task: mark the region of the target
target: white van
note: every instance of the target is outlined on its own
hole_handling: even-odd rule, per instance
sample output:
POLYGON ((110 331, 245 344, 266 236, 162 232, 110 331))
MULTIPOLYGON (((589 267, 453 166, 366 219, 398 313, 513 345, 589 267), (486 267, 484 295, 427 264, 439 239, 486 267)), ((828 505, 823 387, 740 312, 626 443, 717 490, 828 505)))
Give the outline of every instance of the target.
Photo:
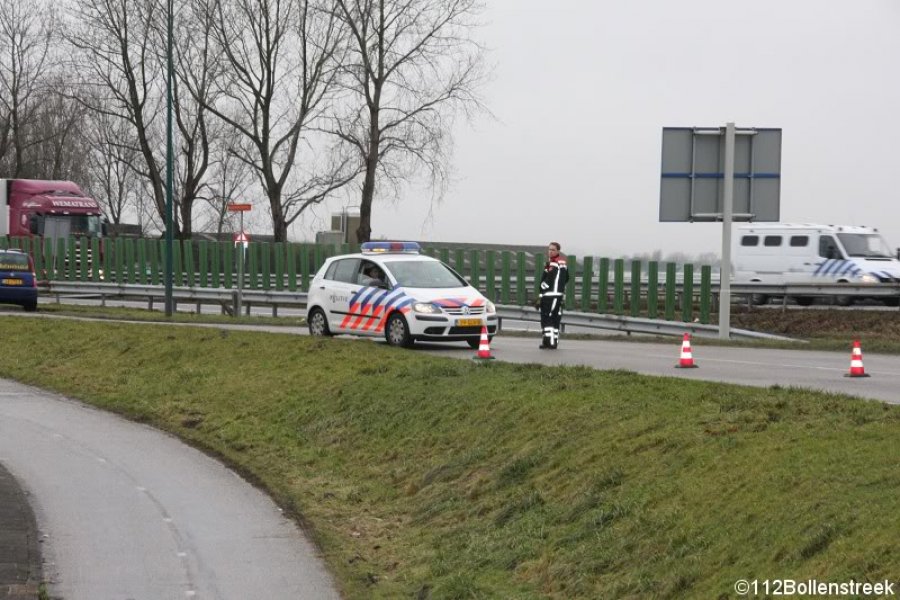
MULTIPOLYGON (((900 263, 884 239, 875 228, 860 226, 843 226, 810 224, 754 223, 738 226, 734 237, 733 260, 734 283, 760 282, 778 285, 796 283, 900 283, 900 263)), ((815 299, 809 295, 794 298, 798 304, 809 305, 815 299)), ((844 296, 836 298, 839 304, 849 305, 855 297, 844 296)), ((764 303, 769 298, 756 294, 753 299, 755 303, 764 303)), ((887 298, 887 303, 896 307, 898 298, 887 298)))

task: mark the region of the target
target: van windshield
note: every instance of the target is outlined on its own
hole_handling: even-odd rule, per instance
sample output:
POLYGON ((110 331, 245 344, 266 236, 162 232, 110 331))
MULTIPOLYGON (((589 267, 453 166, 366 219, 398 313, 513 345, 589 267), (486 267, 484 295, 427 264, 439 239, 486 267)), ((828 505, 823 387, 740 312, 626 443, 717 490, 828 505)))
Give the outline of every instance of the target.
POLYGON ((889 247, 883 238, 877 234, 845 233, 838 233, 837 235, 846 252, 849 257, 880 258, 884 258, 889 259, 893 256, 889 247))

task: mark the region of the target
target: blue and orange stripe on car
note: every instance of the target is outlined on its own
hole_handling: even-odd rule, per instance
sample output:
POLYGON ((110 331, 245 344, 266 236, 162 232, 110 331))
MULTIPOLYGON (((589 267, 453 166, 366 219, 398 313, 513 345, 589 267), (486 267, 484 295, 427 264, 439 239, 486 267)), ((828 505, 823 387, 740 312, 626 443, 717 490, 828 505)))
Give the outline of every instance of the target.
POLYGON ((373 287, 361 288, 351 299, 349 312, 344 318, 341 324, 342 329, 358 330, 362 324, 362 331, 370 331, 373 325, 377 324, 374 328, 375 333, 383 330, 388 316, 392 310, 398 310, 404 314, 409 312, 414 299, 408 296, 401 290, 384 290, 373 287))

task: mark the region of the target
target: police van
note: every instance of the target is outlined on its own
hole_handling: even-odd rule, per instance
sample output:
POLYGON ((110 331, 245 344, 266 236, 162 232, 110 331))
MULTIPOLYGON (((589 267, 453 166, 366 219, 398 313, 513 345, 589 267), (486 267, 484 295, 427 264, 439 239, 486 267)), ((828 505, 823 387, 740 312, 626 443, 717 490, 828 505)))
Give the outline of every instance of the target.
MULTIPOLYGON (((799 283, 848 283, 857 284, 900 283, 900 261, 876 228, 861 226, 844 226, 813 224, 754 223, 737 226, 732 255, 734 283, 759 282, 776 285, 799 283)), ((847 305, 860 296, 841 296, 836 299, 839 304, 847 305)), ((808 305, 815 299, 811 296, 794 297, 797 304, 808 305)), ((754 295, 754 303, 764 303, 769 299, 763 295, 754 295)), ((898 298, 887 298, 886 303, 897 306, 898 298)))

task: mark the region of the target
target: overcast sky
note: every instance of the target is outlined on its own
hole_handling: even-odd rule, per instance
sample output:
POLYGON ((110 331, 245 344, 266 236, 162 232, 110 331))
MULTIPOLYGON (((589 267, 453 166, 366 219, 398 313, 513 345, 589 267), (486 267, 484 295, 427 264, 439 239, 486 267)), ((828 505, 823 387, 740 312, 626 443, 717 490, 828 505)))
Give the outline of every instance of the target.
POLYGON ((426 194, 411 192, 396 205, 375 204, 372 222, 373 238, 532 244, 557 240, 572 254, 614 256, 653 251, 699 253, 721 251, 721 224, 658 223, 661 128, 668 126, 720 126, 732 120, 739 127, 782 127, 781 219, 786 222, 816 222, 878 226, 892 247, 900 246, 900 8, 898 0, 757 0, 739 3, 721 0, 637 0, 625 2, 578 0, 489 0, 480 37, 491 50, 489 61, 496 65, 493 81, 482 92, 494 116, 457 127, 454 167, 456 180, 439 205, 430 206, 426 194))

